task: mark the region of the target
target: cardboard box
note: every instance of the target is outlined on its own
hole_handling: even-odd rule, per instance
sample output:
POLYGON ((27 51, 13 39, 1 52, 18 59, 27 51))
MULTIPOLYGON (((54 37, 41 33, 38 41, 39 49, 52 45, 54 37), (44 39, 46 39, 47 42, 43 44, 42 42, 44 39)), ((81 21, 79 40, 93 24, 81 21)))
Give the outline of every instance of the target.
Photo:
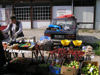
MULTIPOLYGON (((70 68, 66 66, 62 66, 61 69, 61 75, 77 75, 79 71, 79 67, 78 69, 74 68, 70 68)), ((79 65, 80 65, 80 64, 79 63, 79 65)))
POLYGON ((85 75, 87 74, 82 74, 82 70, 83 66, 90 63, 96 66, 96 68, 97 66, 99 70, 99 66, 98 62, 94 61, 83 61, 81 65, 81 75, 85 75))
POLYGON ((95 55, 95 52, 85 52, 85 56, 89 55, 92 56, 90 55, 95 55))

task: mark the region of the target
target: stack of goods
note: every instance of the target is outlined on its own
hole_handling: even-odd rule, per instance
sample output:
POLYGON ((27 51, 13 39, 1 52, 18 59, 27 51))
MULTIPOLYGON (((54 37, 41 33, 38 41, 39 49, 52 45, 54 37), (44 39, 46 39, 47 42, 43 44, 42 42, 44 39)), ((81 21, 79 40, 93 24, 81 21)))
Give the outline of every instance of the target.
POLYGON ((12 47, 12 49, 14 49, 18 50, 18 44, 13 44, 12 47))
POLYGON ((94 55, 95 55, 95 51, 94 53, 93 50, 92 46, 87 46, 85 51, 85 55, 91 55, 89 56, 94 55))
POLYGON ((81 73, 83 73, 80 75, 99 75, 99 71, 98 62, 90 62, 86 61, 88 62, 83 62, 82 67, 81 73))
POLYGON ((18 45, 18 49, 23 50, 28 50, 28 49, 31 45, 31 43, 23 43, 18 45))
POLYGON ((75 61, 68 63, 64 63, 64 66, 74 68, 78 69, 79 67, 79 62, 75 61))
POLYGON ((15 44, 14 43, 11 47, 13 48, 11 49, 22 50, 33 50, 35 45, 35 43, 33 42, 29 43, 28 41, 27 43, 15 44))
POLYGON ((31 46, 27 49, 30 50, 32 50, 30 51, 34 50, 35 46, 35 42, 31 42, 31 46))
POLYGON ((82 51, 74 50, 76 51, 72 50, 69 50, 69 52, 72 56, 73 60, 77 61, 81 61, 85 59, 83 59, 84 57, 84 52, 82 51))
POLYGON ((41 50, 51 51, 53 48, 53 43, 50 38, 51 37, 46 36, 42 36, 38 42, 37 41, 37 46, 38 44, 41 50))
POLYGON ((61 68, 61 74, 66 75, 77 75, 79 70, 79 62, 75 61, 68 63, 65 62, 63 66, 61 68))

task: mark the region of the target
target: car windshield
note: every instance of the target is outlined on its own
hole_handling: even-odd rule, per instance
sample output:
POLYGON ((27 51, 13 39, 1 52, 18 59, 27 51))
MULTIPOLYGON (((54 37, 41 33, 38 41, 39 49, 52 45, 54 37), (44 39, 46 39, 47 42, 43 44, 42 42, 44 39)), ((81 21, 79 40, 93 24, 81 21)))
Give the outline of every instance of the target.
POLYGON ((60 19, 56 20, 53 20, 52 23, 54 25, 58 25, 64 28, 64 27, 75 28, 76 26, 75 25, 75 21, 73 20, 61 20, 63 19, 59 20, 60 19))

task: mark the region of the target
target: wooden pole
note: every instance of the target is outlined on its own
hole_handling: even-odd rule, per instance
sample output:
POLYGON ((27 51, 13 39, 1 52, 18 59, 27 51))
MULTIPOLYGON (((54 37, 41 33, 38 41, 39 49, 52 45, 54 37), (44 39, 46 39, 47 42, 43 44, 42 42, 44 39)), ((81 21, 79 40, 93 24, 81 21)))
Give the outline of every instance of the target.
POLYGON ((93 24, 93 28, 95 31, 95 25, 96 13, 96 0, 94 0, 94 15, 93 24))
POLYGON ((32 0, 30 0, 31 12, 30 10, 31 14, 30 16, 31 18, 31 30, 33 27, 33 9, 32 4, 32 0))
POLYGON ((52 0, 50 0, 50 22, 52 19, 52 0))
POLYGON ((74 1, 72 0, 72 14, 74 14, 74 1))

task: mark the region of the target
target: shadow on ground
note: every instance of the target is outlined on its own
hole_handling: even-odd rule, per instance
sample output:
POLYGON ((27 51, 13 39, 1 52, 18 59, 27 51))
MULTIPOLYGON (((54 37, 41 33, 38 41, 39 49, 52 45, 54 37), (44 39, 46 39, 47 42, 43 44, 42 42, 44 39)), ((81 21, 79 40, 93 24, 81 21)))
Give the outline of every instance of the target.
POLYGON ((84 35, 80 36, 79 34, 78 39, 83 41, 83 43, 94 43, 98 41, 100 41, 100 39, 98 39, 94 36, 88 36, 84 35))

